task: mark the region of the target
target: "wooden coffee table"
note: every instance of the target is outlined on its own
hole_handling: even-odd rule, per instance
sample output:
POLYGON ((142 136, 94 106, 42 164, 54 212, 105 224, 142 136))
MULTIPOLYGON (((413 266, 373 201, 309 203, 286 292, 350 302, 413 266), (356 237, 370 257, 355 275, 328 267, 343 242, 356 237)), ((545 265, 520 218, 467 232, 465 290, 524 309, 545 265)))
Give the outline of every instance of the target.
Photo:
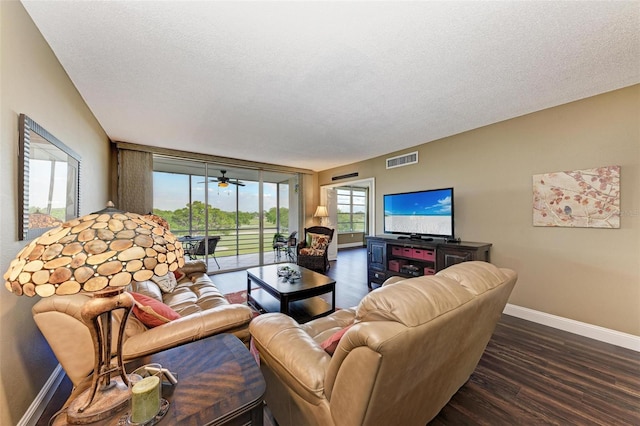
POLYGON ((335 281, 329 277, 297 265, 293 263, 282 263, 247 269, 247 301, 262 312, 279 312, 289 315, 301 323, 326 315, 335 311, 335 281), (301 277, 292 283, 277 275, 280 267, 287 267, 300 271, 301 277), (318 296, 331 293, 331 305, 318 296), (252 291, 252 282, 261 288, 252 291))
MULTIPOLYGON (((159 363, 177 376, 178 381, 176 385, 163 384, 162 397, 168 400, 170 404, 168 411, 158 425, 225 425, 229 426, 242 425, 263 425, 263 399, 266 388, 266 384, 254 357, 238 338, 230 334, 220 334, 151 355, 127 364, 126 371, 132 371, 139 366, 150 363, 159 363)), ((128 413, 124 410, 111 418, 91 425, 116 425, 128 413)), ((53 425, 66 425, 66 415, 60 415, 53 425)))

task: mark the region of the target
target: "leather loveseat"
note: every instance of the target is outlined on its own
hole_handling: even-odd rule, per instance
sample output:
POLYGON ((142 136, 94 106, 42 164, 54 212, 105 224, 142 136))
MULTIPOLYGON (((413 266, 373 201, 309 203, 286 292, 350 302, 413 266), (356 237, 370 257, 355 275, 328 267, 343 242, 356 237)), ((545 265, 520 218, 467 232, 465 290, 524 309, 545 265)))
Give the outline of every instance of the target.
POLYGON ((301 325, 284 314, 265 314, 254 319, 250 325, 253 341, 260 355, 261 368, 267 383, 266 402, 280 426, 345 425, 424 425, 435 416, 472 374, 492 334, 518 276, 514 271, 483 262, 464 262, 441 271, 437 275, 405 279, 393 278, 364 297, 357 307, 339 310, 328 316, 301 325), (342 333, 333 355, 328 354, 321 344, 342 333))
MULTIPOLYGON (((171 292, 163 292, 155 281, 133 282, 127 290, 150 297, 167 305, 180 315, 180 318, 152 328, 147 327, 131 313, 126 325, 123 347, 123 360, 127 361, 220 333, 232 333, 248 344, 249 338, 248 325, 252 317, 252 311, 248 306, 239 304, 229 304, 225 298, 206 274, 206 264, 202 261, 186 262, 181 270, 185 275, 171 292)), ((45 337, 60 363, 75 387, 92 372, 94 364, 94 349, 89 330, 81 321, 81 308, 90 296, 85 294, 76 294, 65 296, 54 296, 42 299, 36 303, 32 309, 34 320, 45 337)), ((114 340, 123 314, 122 310, 112 312, 114 340)))

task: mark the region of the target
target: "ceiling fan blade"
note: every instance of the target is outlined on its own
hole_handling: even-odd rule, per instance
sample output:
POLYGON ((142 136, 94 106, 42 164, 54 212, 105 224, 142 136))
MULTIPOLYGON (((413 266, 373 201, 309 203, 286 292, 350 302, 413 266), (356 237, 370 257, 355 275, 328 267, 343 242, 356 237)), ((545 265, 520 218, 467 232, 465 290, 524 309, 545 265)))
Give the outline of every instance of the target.
POLYGON ((245 186, 245 184, 240 182, 229 182, 231 183, 238 186, 245 186))

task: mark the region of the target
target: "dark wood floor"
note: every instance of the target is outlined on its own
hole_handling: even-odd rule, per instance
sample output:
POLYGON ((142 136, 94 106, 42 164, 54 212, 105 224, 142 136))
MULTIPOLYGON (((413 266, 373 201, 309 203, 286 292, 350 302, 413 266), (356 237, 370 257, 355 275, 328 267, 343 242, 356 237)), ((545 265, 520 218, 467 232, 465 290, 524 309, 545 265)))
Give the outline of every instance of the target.
POLYGON ((468 381, 429 425, 541 425, 640 425, 640 353, 596 341, 509 316, 503 315, 475 371, 468 381))
MULTIPOLYGON (((504 314, 477 368, 469 380, 454 396, 449 403, 429 425, 620 425, 640 425, 640 353, 600 342, 509 316, 504 314)), ((328 274, 336 280, 336 303, 338 307, 355 306, 368 290, 366 284, 366 252, 363 248, 339 251, 339 261, 333 262, 328 274)), ((246 274, 242 271, 212 276, 213 280, 224 294, 246 289, 246 274)), ((70 384, 66 377, 38 425, 46 425, 48 419, 62 404, 70 392, 70 384)), ((275 425, 266 409, 265 426, 275 425)))

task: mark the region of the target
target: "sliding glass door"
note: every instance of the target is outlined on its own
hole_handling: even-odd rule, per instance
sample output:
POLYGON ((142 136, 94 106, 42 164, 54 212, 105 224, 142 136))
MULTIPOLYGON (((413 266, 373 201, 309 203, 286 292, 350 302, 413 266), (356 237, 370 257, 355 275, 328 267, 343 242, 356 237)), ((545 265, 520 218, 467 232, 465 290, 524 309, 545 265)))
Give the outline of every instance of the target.
POLYGON ((264 215, 263 227, 265 263, 284 262, 293 262, 295 258, 295 244, 297 240, 298 223, 297 208, 297 199, 295 189, 298 180, 293 177, 270 175, 270 182, 263 182, 262 194, 264 215), (271 250, 271 259, 266 253, 271 250))
POLYGON ((207 260, 210 271, 238 269, 287 260, 274 254, 274 237, 281 234, 290 235, 291 226, 298 227, 297 215, 299 202, 297 195, 298 178, 297 174, 248 169, 155 155, 154 160, 154 212, 168 220, 173 233, 180 237, 186 247, 191 258, 207 260))

